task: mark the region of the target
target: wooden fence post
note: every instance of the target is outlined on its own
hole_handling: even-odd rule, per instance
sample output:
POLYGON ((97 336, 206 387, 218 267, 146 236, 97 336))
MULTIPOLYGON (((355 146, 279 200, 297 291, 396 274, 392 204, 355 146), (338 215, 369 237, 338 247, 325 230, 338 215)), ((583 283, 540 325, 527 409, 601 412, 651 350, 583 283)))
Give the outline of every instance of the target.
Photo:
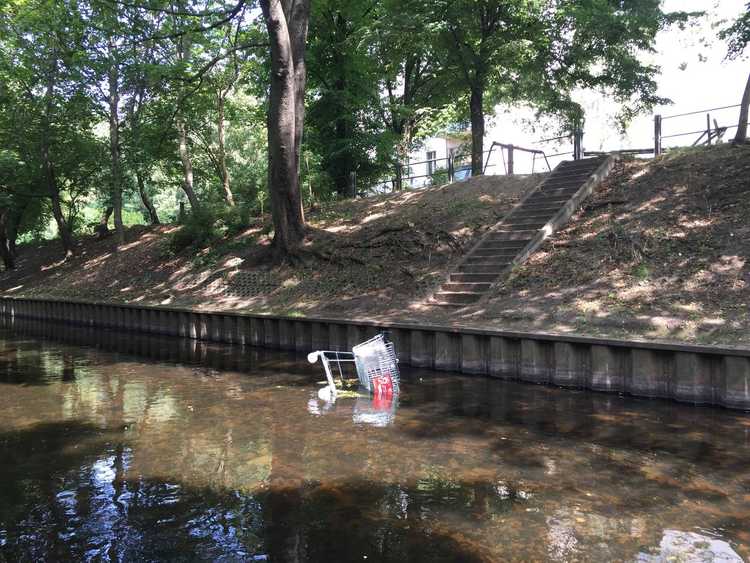
POLYGON ((574 150, 573 154, 574 160, 581 160, 583 157, 583 151, 582 144, 583 132, 579 125, 577 125, 574 131, 574 150))
POLYGON ((658 156, 662 154, 662 116, 658 114, 654 116, 654 155, 658 156))
POLYGON ((507 146, 508 154, 508 175, 513 175, 514 173, 514 147, 511 143, 507 146))

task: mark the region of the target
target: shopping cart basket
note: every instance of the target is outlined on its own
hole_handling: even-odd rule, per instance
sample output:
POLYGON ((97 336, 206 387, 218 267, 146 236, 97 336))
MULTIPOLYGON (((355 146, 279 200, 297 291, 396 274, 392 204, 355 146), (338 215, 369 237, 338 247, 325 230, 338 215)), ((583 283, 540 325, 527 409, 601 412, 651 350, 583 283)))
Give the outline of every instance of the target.
POLYGON ((339 378, 343 382, 343 373, 342 364, 353 363, 356 370, 360 385, 377 396, 392 396, 398 394, 400 390, 400 377, 397 360, 393 343, 387 342, 384 334, 380 334, 352 348, 352 352, 326 351, 316 351, 308 354, 308 362, 315 363, 319 358, 324 367, 330 394, 335 397, 336 389, 333 373, 332 366, 336 367, 339 378))

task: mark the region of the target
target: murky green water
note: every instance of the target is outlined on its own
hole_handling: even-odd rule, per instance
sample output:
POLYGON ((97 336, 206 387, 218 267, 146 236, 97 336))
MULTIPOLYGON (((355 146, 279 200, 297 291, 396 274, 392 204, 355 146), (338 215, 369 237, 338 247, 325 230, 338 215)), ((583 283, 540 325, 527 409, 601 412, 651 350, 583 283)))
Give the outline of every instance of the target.
POLYGON ((382 413, 366 398, 346 398, 329 405, 316 398, 321 369, 293 356, 250 350, 240 352, 183 341, 27 323, 0 330, 0 561, 118 560, 303 561, 707 561, 734 561, 750 558, 750 415, 717 410, 406 369, 401 402, 382 413))

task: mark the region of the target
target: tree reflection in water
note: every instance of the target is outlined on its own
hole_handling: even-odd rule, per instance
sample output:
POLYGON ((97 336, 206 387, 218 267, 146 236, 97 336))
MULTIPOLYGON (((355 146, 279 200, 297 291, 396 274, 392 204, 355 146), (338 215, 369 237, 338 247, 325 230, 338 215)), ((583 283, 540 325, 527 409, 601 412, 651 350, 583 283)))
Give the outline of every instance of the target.
POLYGON ((378 561, 615 560, 722 557, 726 560, 749 556, 750 482, 744 469, 750 459, 747 417, 741 414, 601 395, 422 372, 408 372, 400 403, 381 418, 364 397, 339 399, 334 406, 317 402, 317 371, 292 355, 245 349, 242 353, 199 343, 29 323, 14 326, 0 344, 0 560, 165 560, 378 561), (98 349, 67 346, 84 340, 98 349))

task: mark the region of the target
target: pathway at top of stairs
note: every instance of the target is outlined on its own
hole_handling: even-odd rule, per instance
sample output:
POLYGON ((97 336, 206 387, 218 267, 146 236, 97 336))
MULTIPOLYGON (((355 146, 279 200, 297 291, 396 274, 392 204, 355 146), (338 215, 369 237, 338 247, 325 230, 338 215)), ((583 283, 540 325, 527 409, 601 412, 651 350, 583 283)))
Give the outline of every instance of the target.
POLYGON ((540 246, 542 242, 567 222, 575 211, 591 193, 596 185, 608 175, 615 161, 614 157, 606 156, 566 162, 560 163, 547 178, 521 201, 473 247, 427 304, 458 307, 476 303, 500 278, 508 273, 513 265, 521 264, 540 246))

